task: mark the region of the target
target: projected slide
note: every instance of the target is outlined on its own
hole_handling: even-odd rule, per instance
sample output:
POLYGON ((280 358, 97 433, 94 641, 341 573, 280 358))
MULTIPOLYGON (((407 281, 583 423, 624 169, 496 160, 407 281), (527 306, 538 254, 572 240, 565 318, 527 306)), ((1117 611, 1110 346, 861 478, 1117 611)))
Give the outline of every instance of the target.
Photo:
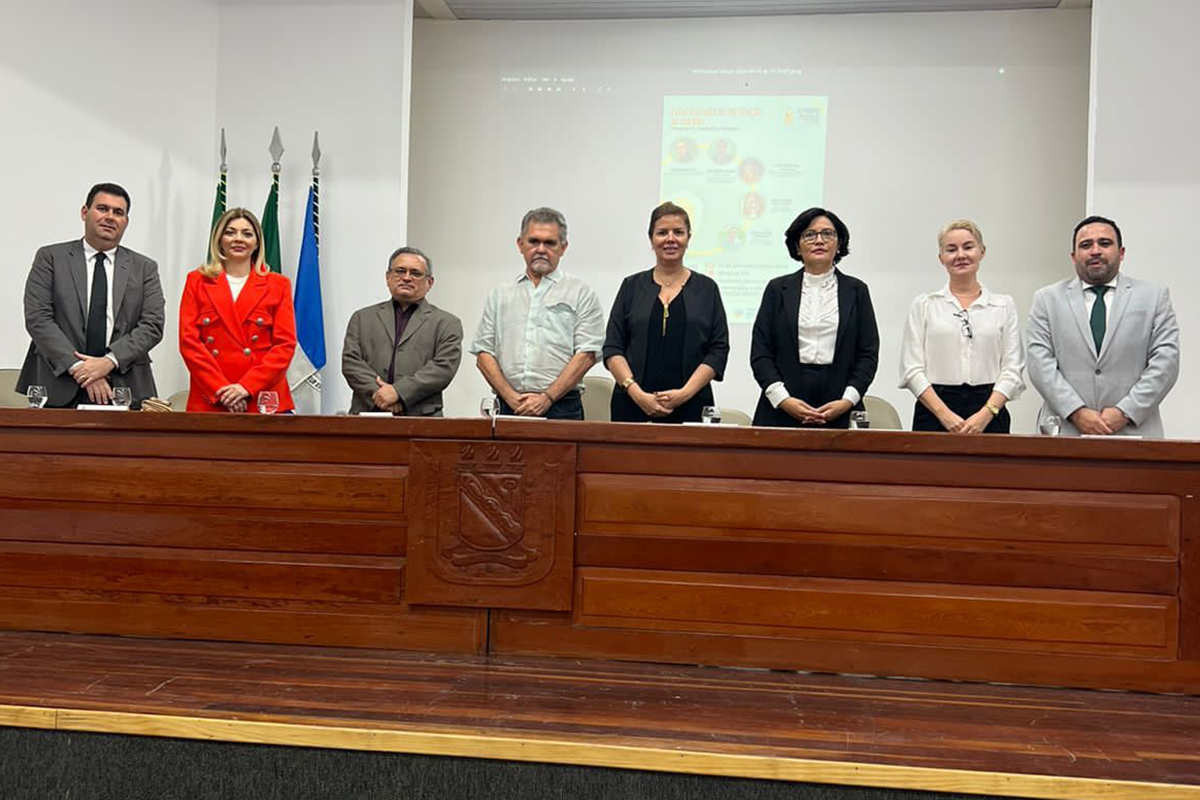
POLYGON ((667 96, 664 102, 660 196, 687 208, 694 230, 688 253, 688 266, 714 278, 719 284, 730 323, 752 323, 767 280, 800 266, 786 255, 782 235, 796 214, 807 207, 821 204, 824 174, 827 97, 667 96))

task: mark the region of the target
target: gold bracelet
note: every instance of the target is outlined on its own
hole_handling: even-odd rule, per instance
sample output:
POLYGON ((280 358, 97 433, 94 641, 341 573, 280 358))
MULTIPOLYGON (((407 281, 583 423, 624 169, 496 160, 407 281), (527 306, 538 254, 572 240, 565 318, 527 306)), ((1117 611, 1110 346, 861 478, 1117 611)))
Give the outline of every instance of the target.
POLYGON ((1000 413, 1000 409, 991 403, 987 402, 984 407, 991 412, 994 417, 1000 413))
POLYGON ((622 389, 627 391, 630 386, 635 382, 635 378, 631 375, 620 383, 622 389))

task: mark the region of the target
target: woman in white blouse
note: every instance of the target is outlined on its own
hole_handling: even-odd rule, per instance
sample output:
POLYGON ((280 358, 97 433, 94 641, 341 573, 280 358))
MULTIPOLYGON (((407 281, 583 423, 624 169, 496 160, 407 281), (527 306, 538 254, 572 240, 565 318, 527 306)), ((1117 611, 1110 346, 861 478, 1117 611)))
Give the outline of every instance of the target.
POLYGON ((1015 304, 1010 296, 990 293, 978 280, 978 270, 986 251, 981 231, 969 220, 957 220, 946 225, 938 235, 939 257, 948 274, 948 284, 943 289, 917 297, 911 305, 902 343, 900 385, 916 396, 913 431, 947 431, 964 434, 1009 432, 1011 421, 1006 405, 1024 390, 1023 374, 1025 361, 1015 304))
POLYGON ((849 254, 849 229, 836 214, 823 208, 810 208, 798 215, 784 235, 789 255, 803 264, 799 271, 775 278, 766 287, 753 328, 750 358, 754 376, 762 390, 753 421, 754 426, 813 426, 831 428, 848 428, 850 408, 858 407, 874 377, 878 362, 879 337, 874 312, 866 284, 834 267, 849 254))

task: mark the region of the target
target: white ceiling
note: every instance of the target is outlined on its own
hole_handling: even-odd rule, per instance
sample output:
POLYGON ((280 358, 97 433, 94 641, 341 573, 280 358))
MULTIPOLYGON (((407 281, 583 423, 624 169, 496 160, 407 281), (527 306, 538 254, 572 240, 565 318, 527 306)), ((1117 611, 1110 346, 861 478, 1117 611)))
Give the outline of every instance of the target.
POLYGON ((882 13, 999 10, 1068 7, 1090 7, 1092 0, 414 0, 414 16, 421 18, 472 20, 550 20, 749 16, 848 13, 882 13))

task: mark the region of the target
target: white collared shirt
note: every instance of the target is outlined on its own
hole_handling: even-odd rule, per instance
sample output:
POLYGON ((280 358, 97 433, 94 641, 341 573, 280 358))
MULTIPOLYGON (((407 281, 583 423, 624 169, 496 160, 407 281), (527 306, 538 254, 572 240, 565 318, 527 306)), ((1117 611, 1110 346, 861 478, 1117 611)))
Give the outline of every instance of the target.
POLYGON ((1024 390, 1025 351, 1021 343, 1017 311, 1012 297, 992 293, 983 287, 980 295, 964 310, 951 293, 948 285, 939 290, 916 298, 911 305, 901 347, 900 388, 907 388, 916 398, 933 384, 946 385, 979 385, 994 384, 994 389, 1012 401, 1024 390), (967 336, 968 324, 971 335, 967 336))
POLYGON ((496 288, 488 297, 470 352, 477 355, 483 351, 496 358, 502 373, 514 390, 521 393, 544 391, 556 380, 573 356, 586 352, 601 354, 605 332, 603 310, 594 291, 582 280, 556 269, 542 278, 536 287, 526 274, 496 288))
MULTIPOLYGON (((104 251, 105 259, 104 268, 106 273, 107 291, 105 340, 106 346, 111 339, 114 320, 113 314, 114 310, 113 300, 115 260, 116 246, 111 249, 104 251)), ((90 309, 90 303, 96 256, 100 252, 83 239, 83 245, 85 260, 86 288, 84 298, 84 318, 86 323, 88 313, 90 309)), ((117 359, 110 351, 107 356, 115 365, 120 366, 117 359)))
POLYGON ((836 273, 831 270, 825 274, 813 275, 805 271, 802 278, 802 287, 798 315, 798 350, 800 362, 805 364, 824 365, 833 364, 839 320, 838 293, 838 282, 836 273))
MULTIPOLYGON (((803 273, 797 324, 799 361, 803 364, 830 365, 834 359, 840 315, 838 299, 838 280, 836 272, 832 270, 822 274, 803 273)), ((779 380, 766 388, 763 393, 775 409, 790 396, 783 382, 779 380)), ((847 385, 841 398, 856 406, 862 397, 856 388, 847 385)))

